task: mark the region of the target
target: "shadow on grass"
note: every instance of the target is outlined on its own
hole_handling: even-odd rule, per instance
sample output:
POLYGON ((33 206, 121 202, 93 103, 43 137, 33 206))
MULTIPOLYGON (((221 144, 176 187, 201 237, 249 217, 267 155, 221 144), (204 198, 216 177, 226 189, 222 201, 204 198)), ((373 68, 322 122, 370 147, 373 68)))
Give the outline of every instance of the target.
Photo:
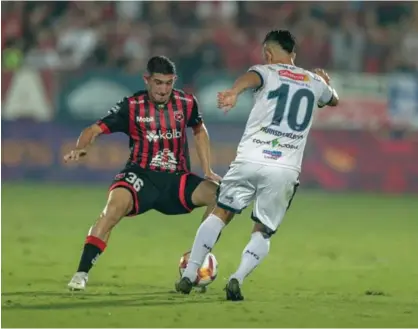
POLYGON ((2 297, 57 297, 62 297, 66 298, 71 297, 79 298, 90 297, 95 297, 118 296, 139 296, 137 297, 145 296, 149 296, 156 295, 154 296, 163 295, 170 295, 176 293, 173 291, 159 291, 137 292, 113 292, 109 291, 103 292, 77 292, 65 291, 61 292, 57 291, 18 291, 16 292, 8 292, 2 293, 2 297))
MULTIPOLYGON (((94 300, 84 301, 90 295, 77 295, 73 301, 59 302, 55 300, 49 303, 39 304, 33 304, 33 300, 27 304, 20 302, 14 302, 10 300, 3 302, 2 311, 15 310, 54 310, 77 309, 113 307, 137 307, 168 306, 192 304, 197 303, 201 304, 214 303, 218 303, 223 300, 223 299, 218 296, 206 296, 202 298, 196 298, 196 295, 187 296, 166 292, 152 292, 148 293, 138 293, 120 294, 120 296, 124 295, 133 297, 137 296, 139 298, 94 300)), ((50 295, 46 294, 43 296, 57 296, 54 294, 50 295)), ((29 296, 27 295, 14 295, 17 296, 29 296)), ((58 295, 63 297, 63 294, 58 295)), ((69 295, 67 292, 67 298, 69 295)))

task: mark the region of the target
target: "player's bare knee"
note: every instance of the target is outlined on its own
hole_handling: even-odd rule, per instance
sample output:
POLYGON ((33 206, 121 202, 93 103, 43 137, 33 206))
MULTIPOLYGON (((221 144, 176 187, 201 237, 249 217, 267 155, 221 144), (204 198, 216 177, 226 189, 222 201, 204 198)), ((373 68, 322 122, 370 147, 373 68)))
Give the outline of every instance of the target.
POLYGON ((97 236, 103 240, 107 241, 108 238, 111 231, 129 211, 126 209, 130 209, 126 204, 130 204, 117 199, 110 199, 110 197, 106 205, 95 224, 90 230, 89 235, 97 236))
POLYGON ((100 216, 101 219, 104 220, 111 222, 118 222, 123 216, 124 218, 124 212, 123 207, 120 207, 114 204, 107 204, 105 208, 103 210, 100 216))
POLYGON ((121 218, 128 214, 130 210, 129 203, 125 202, 121 202, 117 201, 118 202, 111 202, 107 204, 103 212, 106 217, 113 218, 121 218))

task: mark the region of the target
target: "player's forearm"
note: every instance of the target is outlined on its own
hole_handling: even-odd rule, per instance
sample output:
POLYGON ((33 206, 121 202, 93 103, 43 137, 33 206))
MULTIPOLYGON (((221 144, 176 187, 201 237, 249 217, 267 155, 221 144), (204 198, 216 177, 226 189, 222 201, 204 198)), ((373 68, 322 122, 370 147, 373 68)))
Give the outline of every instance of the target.
POLYGON ((84 129, 81 133, 77 141, 76 145, 76 149, 80 150, 84 150, 88 148, 91 144, 93 144, 97 136, 99 136, 102 132, 101 128, 97 125, 96 124, 91 126, 84 129))
POLYGON ((250 71, 239 77, 235 82, 232 88, 232 89, 235 93, 239 95, 240 94, 244 91, 248 89, 255 89, 261 86, 262 82, 260 77, 257 73, 250 71))
POLYGON ((211 173, 211 164, 210 166, 211 161, 210 152, 210 142, 208 133, 206 127, 202 125, 194 130, 194 134, 196 149, 203 171, 205 175, 211 173))

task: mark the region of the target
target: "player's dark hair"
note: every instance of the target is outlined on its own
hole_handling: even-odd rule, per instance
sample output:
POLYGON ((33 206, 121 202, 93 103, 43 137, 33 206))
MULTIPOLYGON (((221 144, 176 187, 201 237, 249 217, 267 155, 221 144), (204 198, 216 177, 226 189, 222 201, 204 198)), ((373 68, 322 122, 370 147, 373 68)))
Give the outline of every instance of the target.
POLYGON ((164 74, 176 74, 176 70, 175 65, 170 59, 164 56, 154 56, 148 61, 147 66, 147 70, 150 75, 151 75, 155 73, 164 74))
POLYGON ((290 53, 294 52, 296 43, 296 40, 294 36, 287 30, 274 30, 269 32, 268 32, 265 38, 263 43, 272 42, 277 44, 281 46, 281 48, 290 54, 290 53))

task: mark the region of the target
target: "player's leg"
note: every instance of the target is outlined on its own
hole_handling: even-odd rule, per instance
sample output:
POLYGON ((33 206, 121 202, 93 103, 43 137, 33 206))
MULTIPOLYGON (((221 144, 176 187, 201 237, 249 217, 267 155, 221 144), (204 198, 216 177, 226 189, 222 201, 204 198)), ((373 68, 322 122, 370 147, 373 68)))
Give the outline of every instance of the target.
POLYGON ((102 252, 105 250, 110 233, 113 227, 127 214, 131 211, 134 206, 134 202, 131 193, 124 188, 116 188, 110 192, 106 206, 95 223, 91 228, 86 239, 78 268, 76 273, 68 285, 72 290, 84 290, 88 279, 88 273, 102 252))
POLYGON ((205 214, 209 214, 213 209, 216 203, 217 190, 219 185, 216 183, 205 179, 191 173, 187 173, 182 175, 178 175, 161 173, 156 179, 159 181, 158 185, 166 188, 162 191, 162 197, 156 202, 155 209, 163 214, 172 215, 186 214, 191 212, 196 208, 207 206, 205 214))
MULTIPOLYGON (((209 180, 198 181, 202 179, 195 175, 186 186, 185 195, 186 200, 189 199, 194 208, 201 207, 205 206, 206 208, 203 214, 201 221, 202 222, 214 211, 216 204, 217 197, 219 189, 219 183, 214 182, 209 180)), ((218 235, 217 242, 219 239, 221 234, 218 235)))
POLYGON ((213 248, 222 230, 232 219, 234 215, 241 212, 251 201, 254 195, 255 191, 254 187, 246 177, 250 176, 252 171, 247 165, 238 165, 232 167, 225 176, 221 184, 218 197, 217 206, 211 214, 202 223, 197 231, 187 266, 180 281, 176 285, 176 290, 186 294, 190 292, 194 283, 197 278, 197 272, 203 262, 205 257, 213 248))
POLYGON ((144 184, 149 185, 147 178, 135 173, 132 168, 128 168, 117 175, 113 184, 111 185, 108 199, 104 209, 95 223, 90 229, 86 239, 77 271, 68 285, 71 290, 84 290, 88 279, 88 274, 100 255, 106 248, 111 231, 120 221, 124 216, 134 216, 140 213, 143 213, 152 207, 152 197, 155 193, 150 186, 147 191, 148 198, 143 196, 144 184), (139 199, 141 199, 141 209, 139 209, 139 199))
POLYGON ((255 223, 253 229, 249 243, 247 244, 242 253, 241 262, 236 272, 231 275, 225 289, 226 293, 226 299, 233 301, 240 301, 244 299, 244 297, 241 292, 241 286, 244 280, 262 261, 269 253, 270 245, 270 239, 275 231, 273 231, 261 223, 255 223))
POLYGON ((197 273, 203 262, 206 256, 212 249, 219 239, 220 236, 223 229, 234 217, 235 213, 215 205, 213 212, 202 222, 197 231, 186 268, 180 280, 175 283, 175 287, 176 291, 186 294, 189 294, 193 287, 197 279, 197 273))
POLYGON ((212 181, 207 180, 203 180, 196 186, 197 182, 191 182, 189 186, 186 187, 185 193, 189 195, 191 203, 196 207, 207 207, 202 217, 202 223, 214 209, 216 204, 217 194, 218 189, 220 185, 212 181))
POLYGON ((271 172, 272 168, 266 168, 266 172, 260 180, 260 184, 257 189, 257 193, 253 211, 252 218, 255 222, 249 243, 244 249, 242 255, 241 262, 236 272, 232 274, 226 287, 227 300, 238 301, 243 299, 240 287, 243 284, 244 280, 264 259, 268 255, 270 247, 270 238, 276 231, 283 219, 286 211, 289 207, 298 185, 298 173, 287 169, 277 171, 271 172))

